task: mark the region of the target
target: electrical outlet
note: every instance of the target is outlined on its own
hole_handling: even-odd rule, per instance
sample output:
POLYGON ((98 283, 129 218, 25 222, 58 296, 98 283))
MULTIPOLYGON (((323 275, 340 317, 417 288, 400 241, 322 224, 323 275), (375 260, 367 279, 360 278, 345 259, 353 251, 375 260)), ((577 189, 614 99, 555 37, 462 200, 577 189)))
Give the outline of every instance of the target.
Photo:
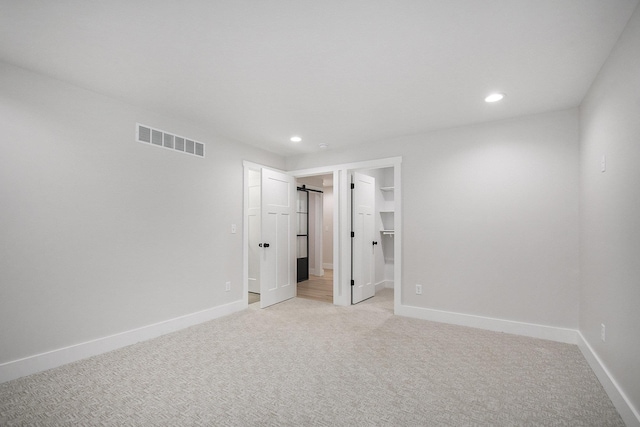
POLYGON ((416 284, 416 293, 417 295, 421 295, 422 293, 422 285, 418 284, 416 284))
POLYGON ((236 224, 231 224, 231 233, 234 234, 237 232, 237 228, 236 224))
POLYGON ((604 342, 606 342, 606 329, 605 324, 601 324, 601 340, 604 342))
POLYGON ((225 283, 225 291, 230 291, 231 287, 231 282, 229 281, 225 283))

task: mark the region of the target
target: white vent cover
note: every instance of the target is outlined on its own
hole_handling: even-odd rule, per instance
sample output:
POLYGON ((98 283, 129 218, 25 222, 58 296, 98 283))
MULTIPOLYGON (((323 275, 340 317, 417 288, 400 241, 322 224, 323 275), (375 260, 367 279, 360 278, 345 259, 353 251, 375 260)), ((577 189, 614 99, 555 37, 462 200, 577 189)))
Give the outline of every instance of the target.
POLYGON ((201 157, 205 158, 205 147, 204 143, 199 142, 169 133, 144 125, 138 123, 136 126, 136 139, 137 141, 145 144, 152 145, 201 157))

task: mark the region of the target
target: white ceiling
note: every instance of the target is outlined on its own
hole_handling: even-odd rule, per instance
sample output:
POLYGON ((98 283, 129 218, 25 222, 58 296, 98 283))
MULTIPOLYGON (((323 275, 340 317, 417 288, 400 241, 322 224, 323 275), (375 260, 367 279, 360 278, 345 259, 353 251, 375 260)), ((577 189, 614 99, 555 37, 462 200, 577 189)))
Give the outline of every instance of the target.
MULTIPOLYGON (((321 142, 333 149, 353 144, 444 128, 578 106, 632 13, 639 0, 187 0, 183 1, 137 0, 90 1, 86 0, 0 0, 0 60, 167 114, 186 118, 222 137, 258 146, 285 155, 318 151, 321 142), (483 97, 494 90, 508 94, 500 104, 485 104, 483 97), (297 145, 288 140, 293 133, 304 137, 297 145)), ((162 128, 163 123, 150 124, 162 128)))

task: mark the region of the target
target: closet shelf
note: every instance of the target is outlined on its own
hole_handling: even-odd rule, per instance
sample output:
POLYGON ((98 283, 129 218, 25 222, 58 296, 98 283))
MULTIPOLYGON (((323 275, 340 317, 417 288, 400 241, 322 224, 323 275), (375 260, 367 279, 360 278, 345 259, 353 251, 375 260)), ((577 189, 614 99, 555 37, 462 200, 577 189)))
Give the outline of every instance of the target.
POLYGON ((394 187, 392 186, 389 186, 385 187, 380 187, 380 190, 385 192, 389 192, 394 191, 394 187))
POLYGON ((395 230, 385 229, 379 231, 384 235, 393 235, 395 234, 395 230))

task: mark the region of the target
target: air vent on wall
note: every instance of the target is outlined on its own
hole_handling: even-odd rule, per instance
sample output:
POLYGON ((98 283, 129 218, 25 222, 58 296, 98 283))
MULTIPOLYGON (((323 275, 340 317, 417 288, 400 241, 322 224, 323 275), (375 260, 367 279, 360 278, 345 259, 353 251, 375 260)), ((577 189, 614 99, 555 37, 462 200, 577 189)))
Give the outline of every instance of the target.
POLYGON ((175 135, 144 125, 138 123, 136 126, 136 141, 146 144, 153 145, 201 157, 205 157, 205 148, 204 143, 199 142, 175 135))

